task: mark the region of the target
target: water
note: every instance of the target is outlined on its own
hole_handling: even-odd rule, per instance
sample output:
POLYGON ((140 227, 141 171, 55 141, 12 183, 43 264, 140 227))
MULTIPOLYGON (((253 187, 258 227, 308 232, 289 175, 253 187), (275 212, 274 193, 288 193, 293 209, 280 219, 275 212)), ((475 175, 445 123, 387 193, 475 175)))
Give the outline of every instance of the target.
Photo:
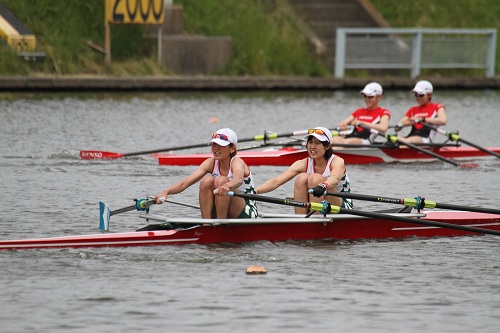
MULTIPOLYGON (((392 241, 338 242, 330 241, 172 246, 159 247, 0 251, 1 276, 0 319, 3 332, 154 332, 161 331, 184 332, 313 332, 336 331, 348 332, 427 331, 452 332, 496 332, 500 318, 499 239, 493 236, 392 241), (268 275, 250 276, 245 274, 246 267, 256 264, 266 266, 268 275)), ((343 91, 326 93, 104 94, 44 95, 0 95, 0 197, 4 207, 0 213, 0 239, 12 239, 95 233, 98 229, 98 201, 108 202, 112 209, 130 205, 130 199, 155 194, 193 171, 195 167, 162 167, 146 156, 110 161, 83 161, 78 158, 79 149, 99 149, 121 152, 130 152, 206 142, 213 132, 222 127, 232 127, 242 139, 269 130, 283 133, 318 126, 333 127, 363 102, 356 92, 343 91)), ((498 197, 500 161, 491 158, 474 169, 458 169, 440 162, 432 163, 348 166, 354 192, 391 197, 413 197, 419 194, 437 202, 498 208, 498 197)), ((449 118, 448 131, 459 129, 463 138, 483 146, 500 146, 500 133, 497 128, 500 94, 496 91, 447 91, 435 93, 435 100, 445 103, 449 118)), ((407 91, 388 91, 381 104, 391 110, 394 124, 414 102, 407 91)), ((134 212, 111 218, 112 231, 130 231, 145 224, 134 212)), ((170 216, 191 216, 199 214, 191 208, 164 204, 153 211, 170 216)), ((257 185, 282 172, 285 167, 252 167, 257 185)), ((195 186, 171 199, 197 205, 197 190, 195 186)), ((291 213, 291 208, 262 203, 261 211, 291 213)), ((269 194, 278 197, 290 196, 293 186, 291 182, 269 194)), ((357 209, 388 208, 394 206, 356 201, 357 209)))

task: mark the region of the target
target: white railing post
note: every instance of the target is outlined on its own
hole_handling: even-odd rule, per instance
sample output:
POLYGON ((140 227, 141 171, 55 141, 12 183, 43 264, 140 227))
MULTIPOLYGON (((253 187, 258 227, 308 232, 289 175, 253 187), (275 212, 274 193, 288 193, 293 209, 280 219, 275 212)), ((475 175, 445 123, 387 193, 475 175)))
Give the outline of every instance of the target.
POLYGON ((335 62, 334 60, 335 65, 334 78, 343 78, 345 73, 345 65, 346 43, 346 33, 345 29, 341 28, 337 28, 336 35, 336 43, 335 62))
POLYGON ((412 46, 411 65, 411 78, 414 79, 420 76, 421 69, 422 47, 422 41, 423 39, 421 30, 415 30, 413 38, 412 46))
POLYGON ((495 75, 495 66, 496 48, 496 44, 497 32, 498 31, 494 30, 489 34, 488 43, 488 47, 486 61, 486 77, 489 78, 493 78, 495 75))

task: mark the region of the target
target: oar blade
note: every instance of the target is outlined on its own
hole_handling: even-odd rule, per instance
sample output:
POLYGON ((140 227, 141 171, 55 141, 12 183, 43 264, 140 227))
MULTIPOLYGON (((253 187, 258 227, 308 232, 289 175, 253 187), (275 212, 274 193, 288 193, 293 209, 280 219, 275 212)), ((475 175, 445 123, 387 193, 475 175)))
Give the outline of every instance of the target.
POLYGON ((106 151, 94 150, 81 150, 80 153, 80 158, 85 160, 104 159, 115 159, 123 157, 125 155, 122 153, 110 152, 106 151))
POLYGON ((480 164, 476 163, 462 163, 458 166, 462 169, 469 169, 476 168, 480 167, 480 164))
POLYGON ((100 218, 99 229, 105 231, 109 231, 109 223, 111 212, 110 208, 107 204, 103 202, 99 202, 100 212, 100 218))

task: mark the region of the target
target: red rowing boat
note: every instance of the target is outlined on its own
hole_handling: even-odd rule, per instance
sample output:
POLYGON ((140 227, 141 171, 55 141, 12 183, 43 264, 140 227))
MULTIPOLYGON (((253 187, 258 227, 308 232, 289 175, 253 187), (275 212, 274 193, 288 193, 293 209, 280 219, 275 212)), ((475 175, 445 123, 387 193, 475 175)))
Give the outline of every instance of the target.
MULTIPOLYGON (((423 162, 436 161, 437 159, 429 155, 413 149, 405 147, 389 147, 348 148, 334 151, 336 154, 344 158, 346 164, 361 164, 382 163, 401 162, 405 163, 414 162, 423 162)), ((242 151, 238 152, 238 156, 244 159, 248 165, 288 166, 299 159, 307 157, 307 151, 304 149, 299 149, 290 147, 280 149, 256 151, 242 151)), ((439 146, 430 148, 428 150, 447 159, 460 160, 475 160, 485 158, 492 158, 493 156, 477 149, 472 147, 454 146, 439 146)), ((207 158, 212 157, 212 154, 156 154, 160 165, 176 165, 180 166, 195 165, 199 165, 207 158)), ((487 147, 487 149, 496 153, 500 153, 500 147, 487 147)))
POLYGON ((429 211, 424 214, 392 213, 385 215, 414 219, 415 223, 410 223, 391 220, 384 218, 369 218, 344 214, 323 216, 313 216, 309 218, 298 217, 294 215, 276 215, 254 219, 202 219, 168 218, 160 217, 150 214, 146 216, 151 220, 157 220, 174 224, 191 223, 204 223, 202 225, 176 230, 161 230, 115 233, 102 233, 98 234, 35 239, 13 240, 0 241, 0 250, 58 248, 150 246, 157 245, 221 243, 229 242, 234 243, 264 241, 315 240, 325 239, 344 240, 387 239, 401 239, 411 237, 445 237, 471 235, 480 235, 477 233, 465 230, 458 230, 447 227, 437 227, 430 224, 436 221, 452 226, 463 227, 477 227, 497 233, 500 231, 500 215, 460 211, 429 211), (429 225, 415 224, 418 220, 429 225))
MULTIPOLYGON (((284 166, 282 165, 288 166, 297 160, 308 156, 307 151, 303 149, 299 149, 291 147, 286 147, 286 148, 257 151, 242 151, 238 152, 238 156, 244 159, 246 164, 251 166, 261 165, 284 166)), ((160 165, 175 165, 180 166, 199 165, 206 159, 214 156, 210 153, 205 154, 201 153, 199 154, 157 154, 152 156, 158 159, 160 165)))

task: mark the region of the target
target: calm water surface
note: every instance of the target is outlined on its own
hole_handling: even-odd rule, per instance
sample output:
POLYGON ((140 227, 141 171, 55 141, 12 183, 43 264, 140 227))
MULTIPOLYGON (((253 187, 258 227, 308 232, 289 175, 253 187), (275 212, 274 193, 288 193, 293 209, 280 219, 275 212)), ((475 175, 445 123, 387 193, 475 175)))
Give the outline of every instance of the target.
MULTIPOLYGON (((0 289, 0 319, 2 332, 236 332, 423 332, 497 332, 500 321, 500 240, 495 236, 394 241, 336 242, 332 241, 199 245, 162 247, 0 251, 0 289), (247 276, 244 269, 253 264, 265 265, 268 275, 247 276)), ((363 103, 358 93, 346 91, 328 93, 124 94, 30 95, 0 95, 0 196, 3 207, 0 213, 0 240, 93 233, 98 232, 98 201, 108 202, 112 209, 130 205, 130 199, 155 194, 193 171, 195 167, 162 167, 147 156, 109 161, 81 161, 78 156, 79 149, 98 149, 121 152, 130 152, 206 142, 213 132, 222 127, 232 127, 241 138, 251 137, 267 130, 283 133, 323 125, 331 128, 363 103)), ((433 163, 348 166, 354 192, 392 197, 412 197, 420 195, 437 202, 498 208, 500 177, 500 160, 491 159, 480 162, 476 169, 457 169, 441 162, 433 163)), ((459 130, 463 138, 484 146, 500 146, 499 115, 500 93, 496 91, 447 91, 435 93, 434 100, 445 103, 449 118, 448 131, 459 130)), ((407 91, 388 91, 381 104, 391 110, 394 124, 415 101, 407 91)), ((112 217, 112 231, 129 231, 146 224, 134 213, 112 217)), ((199 213, 191 208, 164 204, 153 211, 170 216, 193 216, 199 213)), ((285 167, 253 167, 252 171, 258 184, 282 172, 285 167)), ((197 190, 195 186, 172 199, 197 204, 197 190)), ((261 204, 261 211, 286 213, 293 211, 288 207, 261 204)), ((279 197, 288 196, 293 192, 291 182, 270 194, 279 197)), ((357 209, 388 208, 392 206, 356 201, 357 209)))

